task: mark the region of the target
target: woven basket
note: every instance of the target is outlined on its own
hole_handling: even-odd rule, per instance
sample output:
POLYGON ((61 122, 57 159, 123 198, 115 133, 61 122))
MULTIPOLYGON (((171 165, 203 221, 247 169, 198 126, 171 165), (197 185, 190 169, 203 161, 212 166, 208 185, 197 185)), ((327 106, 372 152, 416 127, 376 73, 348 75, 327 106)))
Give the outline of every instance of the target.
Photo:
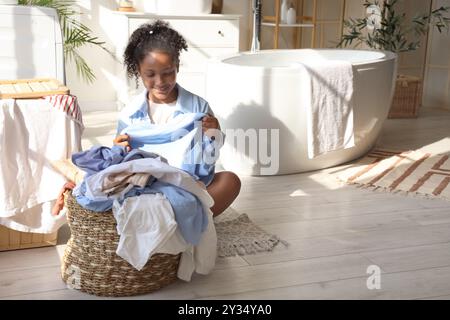
POLYGON ((389 113, 388 118, 417 118, 418 112, 422 97, 422 89, 421 82, 420 78, 411 76, 399 75, 396 82, 396 87, 394 96, 391 108, 389 113))
POLYGON ((111 211, 99 213, 84 209, 80 206, 69 191, 65 197, 65 204, 67 208, 67 216, 71 234, 64 253, 61 269, 62 278, 69 288, 77 289, 84 292, 100 296, 130 296, 153 292, 176 281, 180 255, 160 254, 153 255, 142 270, 138 271, 126 261, 116 255, 116 251, 119 239, 116 229, 116 221, 111 211))

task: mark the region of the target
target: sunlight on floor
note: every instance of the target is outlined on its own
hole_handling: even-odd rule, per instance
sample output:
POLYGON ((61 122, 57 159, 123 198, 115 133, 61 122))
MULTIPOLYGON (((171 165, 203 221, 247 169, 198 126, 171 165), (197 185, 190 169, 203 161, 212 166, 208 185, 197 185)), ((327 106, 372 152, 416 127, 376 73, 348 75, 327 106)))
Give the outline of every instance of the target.
POLYGON ((330 175, 324 175, 324 171, 320 171, 311 174, 307 177, 313 181, 320 185, 320 186, 325 188, 329 190, 336 190, 342 188, 342 184, 335 178, 330 175))
POLYGON ((435 154, 441 154, 450 152, 450 137, 448 137, 430 144, 424 146, 419 149, 420 151, 427 152, 435 154))
POLYGON ((293 192, 288 196, 292 197, 300 197, 311 196, 311 195, 299 189, 293 192))

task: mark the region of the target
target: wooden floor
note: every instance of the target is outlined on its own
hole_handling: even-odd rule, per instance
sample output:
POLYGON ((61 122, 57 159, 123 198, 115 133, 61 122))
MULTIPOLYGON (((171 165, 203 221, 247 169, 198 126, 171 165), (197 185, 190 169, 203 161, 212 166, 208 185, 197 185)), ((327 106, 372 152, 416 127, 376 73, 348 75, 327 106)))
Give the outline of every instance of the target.
MULTIPOLYGON (((180 281, 155 293, 133 298, 141 299, 450 299, 450 202, 421 199, 368 191, 342 186, 328 174, 329 169, 318 172, 274 177, 243 177, 243 191, 233 206, 239 212, 246 212, 254 222, 289 242, 289 247, 280 246, 273 252, 218 260, 216 269, 208 276, 196 275, 190 283, 180 281), (372 265, 381 267, 381 290, 367 289, 367 268, 372 265)), ((65 247, 63 243, 55 247, 13 251, 0 253, 0 299, 99 299, 94 296, 67 289, 61 280, 59 259, 65 247)), ((434 109, 422 111, 417 120, 388 120, 378 143, 379 146, 401 149, 424 149, 436 152, 450 151, 450 112, 434 109)), ((83 116, 87 127, 83 143, 85 147, 98 143, 110 145, 115 126, 113 113, 93 113, 83 116)), ((62 228, 60 234, 60 243, 67 240, 67 228, 62 228)))

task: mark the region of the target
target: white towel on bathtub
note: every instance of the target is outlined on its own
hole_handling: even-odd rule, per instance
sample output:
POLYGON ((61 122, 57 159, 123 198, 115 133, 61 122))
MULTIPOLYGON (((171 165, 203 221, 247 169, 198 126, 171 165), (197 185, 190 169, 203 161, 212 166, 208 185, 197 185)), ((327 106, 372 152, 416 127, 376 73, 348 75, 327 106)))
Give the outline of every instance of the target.
POLYGON ((327 152, 354 147, 353 112, 353 74, 352 63, 345 61, 329 60, 318 58, 311 61, 307 61, 297 64, 301 71, 302 105, 306 105, 307 119, 307 139, 308 155, 310 159, 314 158, 327 152))

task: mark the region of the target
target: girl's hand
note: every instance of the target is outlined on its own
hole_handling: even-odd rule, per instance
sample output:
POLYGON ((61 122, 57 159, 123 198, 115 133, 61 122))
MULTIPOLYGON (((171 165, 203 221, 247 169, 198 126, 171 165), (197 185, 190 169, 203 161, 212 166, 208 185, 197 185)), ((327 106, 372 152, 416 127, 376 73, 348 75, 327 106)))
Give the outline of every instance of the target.
POLYGON ((131 151, 131 146, 130 144, 131 138, 126 134, 122 135, 118 135, 113 141, 113 144, 116 145, 124 146, 125 147, 127 152, 131 151))
POLYGON ((74 182, 70 181, 66 183, 65 183, 59 193, 55 204, 52 209, 52 215, 58 215, 61 210, 63 209, 64 205, 64 193, 68 190, 72 190, 74 189, 76 185, 74 182))
POLYGON ((218 119, 213 116, 209 115, 206 115, 206 116, 202 118, 202 127, 203 131, 206 135, 210 137, 211 134, 207 134, 209 133, 207 131, 210 129, 220 129, 218 119))

